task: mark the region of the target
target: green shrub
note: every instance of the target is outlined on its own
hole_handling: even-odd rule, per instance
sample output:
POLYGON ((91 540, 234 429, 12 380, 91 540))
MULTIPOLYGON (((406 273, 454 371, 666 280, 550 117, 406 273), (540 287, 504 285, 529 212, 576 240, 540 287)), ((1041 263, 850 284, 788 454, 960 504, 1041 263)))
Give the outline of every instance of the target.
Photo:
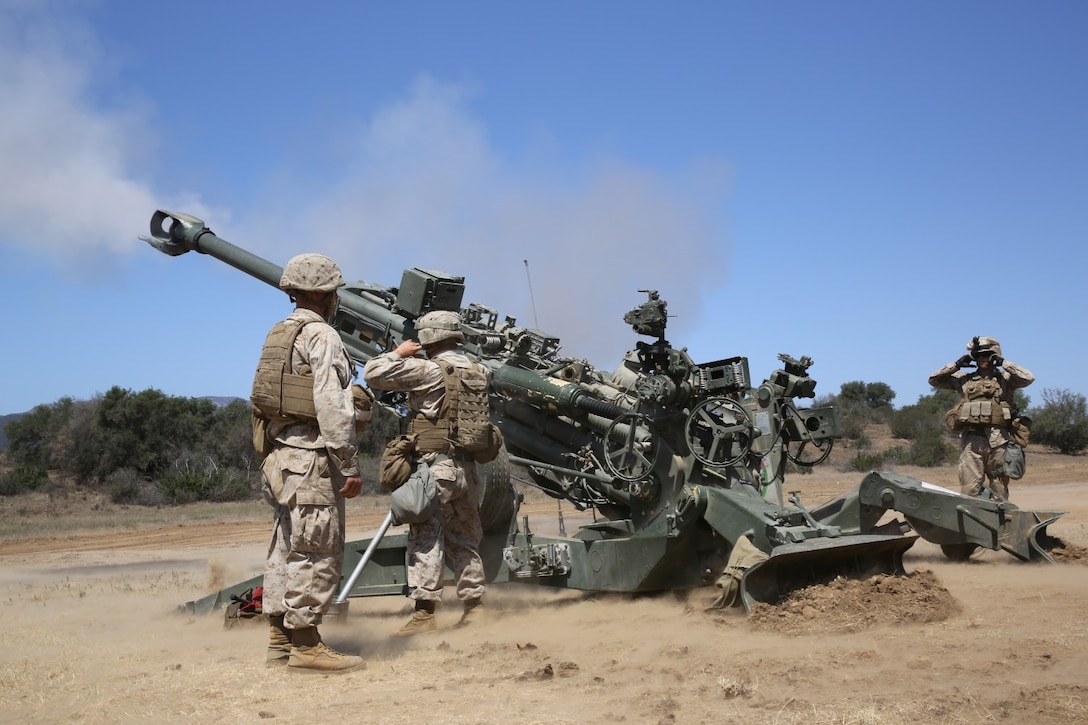
POLYGON ((236 501, 254 499, 257 495, 258 489, 255 483, 256 475, 248 472, 236 469, 226 469, 222 479, 210 493, 210 501, 236 501))
POLYGON ((903 464, 909 462, 909 453, 901 446, 896 446, 883 451, 881 465, 885 467, 903 464))
POLYGON ((48 472, 44 467, 30 463, 21 463, 12 470, 0 476, 0 495, 10 496, 36 490, 45 486, 49 483, 48 472))
POLYGON ((858 452, 849 463, 850 469, 855 471, 864 472, 881 469, 884 464, 884 454, 877 452, 858 452))
POLYGON ((944 432, 944 414, 951 408, 959 403, 961 397, 953 391, 945 390, 936 390, 928 396, 920 396, 915 404, 905 406, 891 414, 889 422, 892 435, 897 438, 913 440, 920 436, 927 435, 930 430, 944 432))
POLYGON ((1084 395, 1073 393, 1067 390, 1047 389, 1043 392, 1044 406, 1028 411, 1028 415, 1032 418, 1031 441, 1058 451, 1064 454, 1078 454, 1088 448, 1088 406, 1084 395))
POLYGON ((158 479, 155 484, 166 503, 178 505, 200 501, 225 501, 244 500, 253 497, 253 487, 248 474, 230 469, 220 469, 209 472, 193 471, 167 474, 158 479))
POLYGON ((917 406, 908 406, 892 414, 889 421, 890 425, 890 431, 894 437, 909 440, 915 439, 919 432, 928 428, 943 424, 942 420, 931 413, 923 410, 917 406))
POLYGON ((115 471, 107 477, 104 483, 106 492, 113 503, 118 504, 149 506, 162 505, 165 501, 154 482, 130 468, 123 468, 115 471))
POLYGON ((849 411, 840 411, 840 418, 842 426, 842 435, 846 440, 857 441, 865 436, 864 432, 867 421, 862 416, 851 415, 849 411))
POLYGON ((955 459, 956 450, 948 441, 946 437, 941 431, 929 428, 925 428, 918 431, 917 436, 912 440, 909 451, 909 462, 915 466, 931 467, 940 466, 955 459))
POLYGON ((885 423, 893 409, 892 402, 897 394, 886 384, 881 382, 867 383, 860 381, 852 381, 842 384, 837 401, 841 410, 848 410, 870 422, 885 423))

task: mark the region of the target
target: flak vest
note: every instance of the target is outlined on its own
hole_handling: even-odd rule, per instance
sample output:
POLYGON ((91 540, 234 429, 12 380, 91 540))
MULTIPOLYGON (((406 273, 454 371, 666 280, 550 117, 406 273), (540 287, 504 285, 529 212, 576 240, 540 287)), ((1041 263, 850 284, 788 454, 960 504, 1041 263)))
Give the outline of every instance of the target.
POLYGON ((251 395, 251 404, 260 415, 270 420, 316 420, 317 416, 313 398, 313 375, 309 366, 304 364, 301 373, 291 373, 291 355, 296 338, 304 326, 314 320, 303 321, 288 319, 276 324, 269 332, 262 350, 254 379, 251 395))
POLYGON ((477 363, 470 363, 469 367, 462 368, 445 361, 435 361, 439 366, 444 378, 445 393, 437 417, 433 420, 418 412, 409 425, 409 433, 416 435, 416 452, 421 454, 433 452, 444 453, 452 458, 471 459, 473 454, 488 447, 491 441, 487 379, 483 368, 477 363))
POLYGON ((987 378, 981 377, 969 379, 961 387, 964 399, 959 408, 958 417, 961 425, 993 425, 1007 428, 1011 425, 1012 415, 1011 406, 1004 399, 1004 380, 998 376, 987 378))

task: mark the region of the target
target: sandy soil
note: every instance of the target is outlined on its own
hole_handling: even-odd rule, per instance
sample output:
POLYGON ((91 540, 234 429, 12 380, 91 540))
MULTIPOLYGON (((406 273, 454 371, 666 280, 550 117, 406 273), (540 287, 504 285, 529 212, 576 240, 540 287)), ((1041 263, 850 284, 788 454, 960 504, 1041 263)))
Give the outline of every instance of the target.
MULTIPOLYGON (((949 562, 936 547, 920 540, 905 556, 909 576, 840 582, 804 590, 777 607, 760 606, 750 614, 706 610, 714 591, 636 597, 592 595, 531 588, 492 588, 488 618, 478 626, 456 630, 457 605, 439 610, 439 632, 404 641, 389 636, 410 611, 400 597, 352 600, 347 616, 321 627, 330 645, 366 657, 367 668, 343 675, 311 675, 263 666, 267 629, 260 623, 225 628, 222 616, 177 614, 176 605, 260 573, 268 524, 258 518, 220 523, 192 522, 179 510, 176 523, 110 531, 80 531, 6 538, 0 551, 0 596, 5 613, 0 652, 0 722, 281 722, 627 723, 1088 723, 1088 567, 1080 556, 1088 547, 1088 458, 1029 453, 1029 475, 1014 488, 1013 499, 1023 509, 1069 511, 1049 529, 1071 553, 1055 564, 1023 564, 1006 553, 986 551, 965 563, 949 562)), ((823 471, 789 481, 814 505, 860 482, 861 474, 823 471)), ((382 514, 373 503, 352 508, 350 539, 374 530, 382 514)), ((3 516, 57 516, 11 500, 3 502, 3 516)), ((900 471, 952 487, 951 468, 900 471)), ((555 518, 555 502, 533 504, 532 522, 555 518)))

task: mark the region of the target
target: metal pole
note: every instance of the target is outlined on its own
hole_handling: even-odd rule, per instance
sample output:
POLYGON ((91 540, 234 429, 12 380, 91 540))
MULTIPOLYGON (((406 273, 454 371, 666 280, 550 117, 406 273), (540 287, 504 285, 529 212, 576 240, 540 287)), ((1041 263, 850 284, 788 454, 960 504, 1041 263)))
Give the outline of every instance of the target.
POLYGON ((339 605, 344 603, 347 599, 349 593, 387 531, 393 522, 393 514, 391 510, 386 516, 375 535, 360 559, 352 573, 342 587, 337 597, 333 600, 333 604, 339 605))
POLYGON ((533 323, 535 327, 539 327, 536 310, 535 301, 532 288, 530 272, 529 271, 529 263, 527 259, 523 260, 526 272, 528 288, 533 314, 533 323))

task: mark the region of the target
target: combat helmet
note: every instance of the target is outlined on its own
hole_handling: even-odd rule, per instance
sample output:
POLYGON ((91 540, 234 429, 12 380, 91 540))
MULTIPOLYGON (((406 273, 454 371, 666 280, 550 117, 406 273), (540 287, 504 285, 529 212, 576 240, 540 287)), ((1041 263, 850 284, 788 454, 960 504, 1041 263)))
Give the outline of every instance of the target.
POLYGON ((324 255, 315 253, 304 253, 291 258, 285 266, 278 286, 281 290, 288 291, 293 290, 319 292, 331 292, 346 284, 339 268, 333 260, 324 255))
POLYGON ((976 357, 988 355, 993 355, 1002 356, 1000 344, 995 338, 982 336, 978 336, 969 341, 966 348, 972 357, 976 357))
POLYGON ((455 311, 438 310, 426 313, 416 321, 415 326, 420 344, 427 345, 453 338, 459 342, 464 342, 460 317, 455 311))

